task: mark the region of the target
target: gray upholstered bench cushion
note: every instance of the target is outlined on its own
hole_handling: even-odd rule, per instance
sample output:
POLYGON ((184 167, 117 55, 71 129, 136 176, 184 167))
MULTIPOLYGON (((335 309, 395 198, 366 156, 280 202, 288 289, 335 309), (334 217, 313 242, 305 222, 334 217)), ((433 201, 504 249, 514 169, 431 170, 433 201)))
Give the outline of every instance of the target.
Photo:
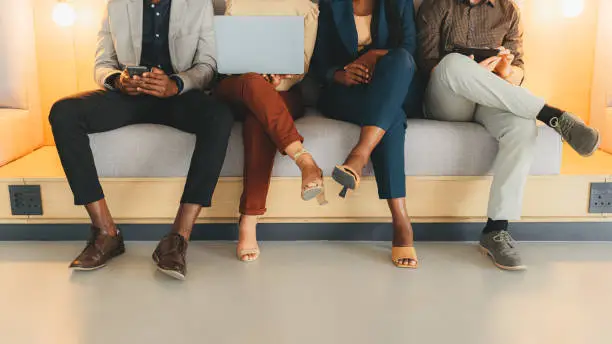
MULTIPOLYGON (((91 135, 91 144, 100 177, 181 177, 186 176, 196 136, 163 126, 143 124, 130 126, 110 132, 91 135)), ((406 176, 474 176, 485 175, 490 172, 497 149, 497 143, 480 125, 472 123, 453 123, 424 120, 409 120, 406 143, 406 176)), ((358 139, 360 129, 356 126, 322 117, 310 109, 308 115, 297 122, 298 129, 305 138, 305 146, 312 152, 326 175, 330 175, 333 166, 342 162, 358 139)), ((532 175, 552 175, 560 173, 562 147, 558 134, 546 127, 540 127, 536 156, 531 171, 532 175)), ((243 148, 241 132, 241 125, 236 123, 231 137, 222 176, 241 176, 243 171, 243 148)), ((273 176, 298 176, 299 172, 290 159, 277 155, 273 176)), ((372 174, 372 169, 368 168, 366 174, 372 174)))

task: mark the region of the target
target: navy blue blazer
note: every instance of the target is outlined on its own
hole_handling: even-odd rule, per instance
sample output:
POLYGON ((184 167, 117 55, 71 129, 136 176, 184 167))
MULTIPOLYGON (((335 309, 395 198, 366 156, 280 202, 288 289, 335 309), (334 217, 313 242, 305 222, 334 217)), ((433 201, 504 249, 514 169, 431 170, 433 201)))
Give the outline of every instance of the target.
MULTIPOLYGON (((353 0, 321 0, 319 4, 320 12, 317 39, 310 69, 312 75, 321 83, 332 83, 335 72, 357 59, 359 55, 358 48, 358 36, 354 18, 353 0)), ((417 47, 417 41, 414 8, 414 0, 396 0, 399 12, 402 18, 403 40, 401 47, 407 50, 410 54, 414 55, 417 47)), ((384 5, 384 0, 378 0, 379 6, 378 30, 377 35, 373 37, 371 49, 391 49, 388 45, 389 30, 384 5)))

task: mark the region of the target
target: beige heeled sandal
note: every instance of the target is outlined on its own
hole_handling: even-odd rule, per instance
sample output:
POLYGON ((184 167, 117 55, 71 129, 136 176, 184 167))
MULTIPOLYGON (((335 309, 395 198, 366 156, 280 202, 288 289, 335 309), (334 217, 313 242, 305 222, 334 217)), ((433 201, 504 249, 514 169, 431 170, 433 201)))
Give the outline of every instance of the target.
POLYGON ((405 268, 418 269, 418 260, 415 248, 413 247, 392 247, 392 260, 396 267, 401 268, 405 268), (404 265, 399 262, 403 260, 409 260, 415 262, 415 265, 404 265))
POLYGON ((256 249, 247 249, 237 250, 237 258, 242 262, 251 262, 255 261, 259 258, 260 252, 259 248, 254 248, 256 249), (255 257, 253 258, 246 258, 247 255, 253 255, 254 253, 255 257))
MULTIPOLYGON (((260 251, 259 247, 255 248, 236 249, 236 255, 239 261, 244 262, 253 262, 258 259, 260 255, 260 251), (255 257, 253 258, 244 258, 248 255, 253 255, 254 253, 255 257)), ((241 215, 239 219, 238 225, 239 227, 242 221, 243 217, 243 216, 241 215)))
MULTIPOLYGON (((304 201, 308 201, 316 198, 320 206, 321 205, 325 205, 328 203, 326 199, 324 186, 323 175, 321 174, 320 178, 314 181, 302 186, 301 197, 304 201)), ((294 155, 293 159, 297 162, 299 158, 305 155, 310 155, 312 156, 310 152, 305 149, 303 149, 294 155)))

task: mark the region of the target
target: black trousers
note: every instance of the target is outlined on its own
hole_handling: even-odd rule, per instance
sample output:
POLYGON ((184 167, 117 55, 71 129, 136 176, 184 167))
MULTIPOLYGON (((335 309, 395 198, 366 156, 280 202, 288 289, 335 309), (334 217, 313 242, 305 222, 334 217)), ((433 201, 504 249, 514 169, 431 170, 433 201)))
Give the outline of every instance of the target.
POLYGON ((56 102, 52 107, 49 118, 59 155, 69 183, 74 195, 75 205, 84 205, 101 200, 104 196, 98 177, 89 141, 88 134, 109 131, 133 124, 144 123, 167 125, 183 131, 195 134, 197 139, 181 203, 198 204, 209 208, 225 157, 229 138, 234 119, 231 112, 227 106, 199 91, 189 91, 182 95, 166 99, 161 99, 149 96, 129 96, 116 92, 99 90, 75 95, 56 102))

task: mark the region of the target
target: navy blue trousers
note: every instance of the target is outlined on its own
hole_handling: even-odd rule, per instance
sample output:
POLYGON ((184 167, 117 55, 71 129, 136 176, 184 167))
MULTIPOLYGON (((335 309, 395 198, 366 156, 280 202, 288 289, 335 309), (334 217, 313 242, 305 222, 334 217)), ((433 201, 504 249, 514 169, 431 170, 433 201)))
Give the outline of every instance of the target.
POLYGON ((408 100, 409 90, 416 72, 416 66, 413 56, 404 49, 393 49, 377 63, 372 81, 368 84, 349 87, 339 84, 333 84, 323 89, 319 102, 319 110, 327 117, 363 126, 376 126, 386 131, 384 136, 371 155, 380 199, 404 198, 406 194, 405 177, 405 152, 406 114, 404 110, 404 105, 408 100))

